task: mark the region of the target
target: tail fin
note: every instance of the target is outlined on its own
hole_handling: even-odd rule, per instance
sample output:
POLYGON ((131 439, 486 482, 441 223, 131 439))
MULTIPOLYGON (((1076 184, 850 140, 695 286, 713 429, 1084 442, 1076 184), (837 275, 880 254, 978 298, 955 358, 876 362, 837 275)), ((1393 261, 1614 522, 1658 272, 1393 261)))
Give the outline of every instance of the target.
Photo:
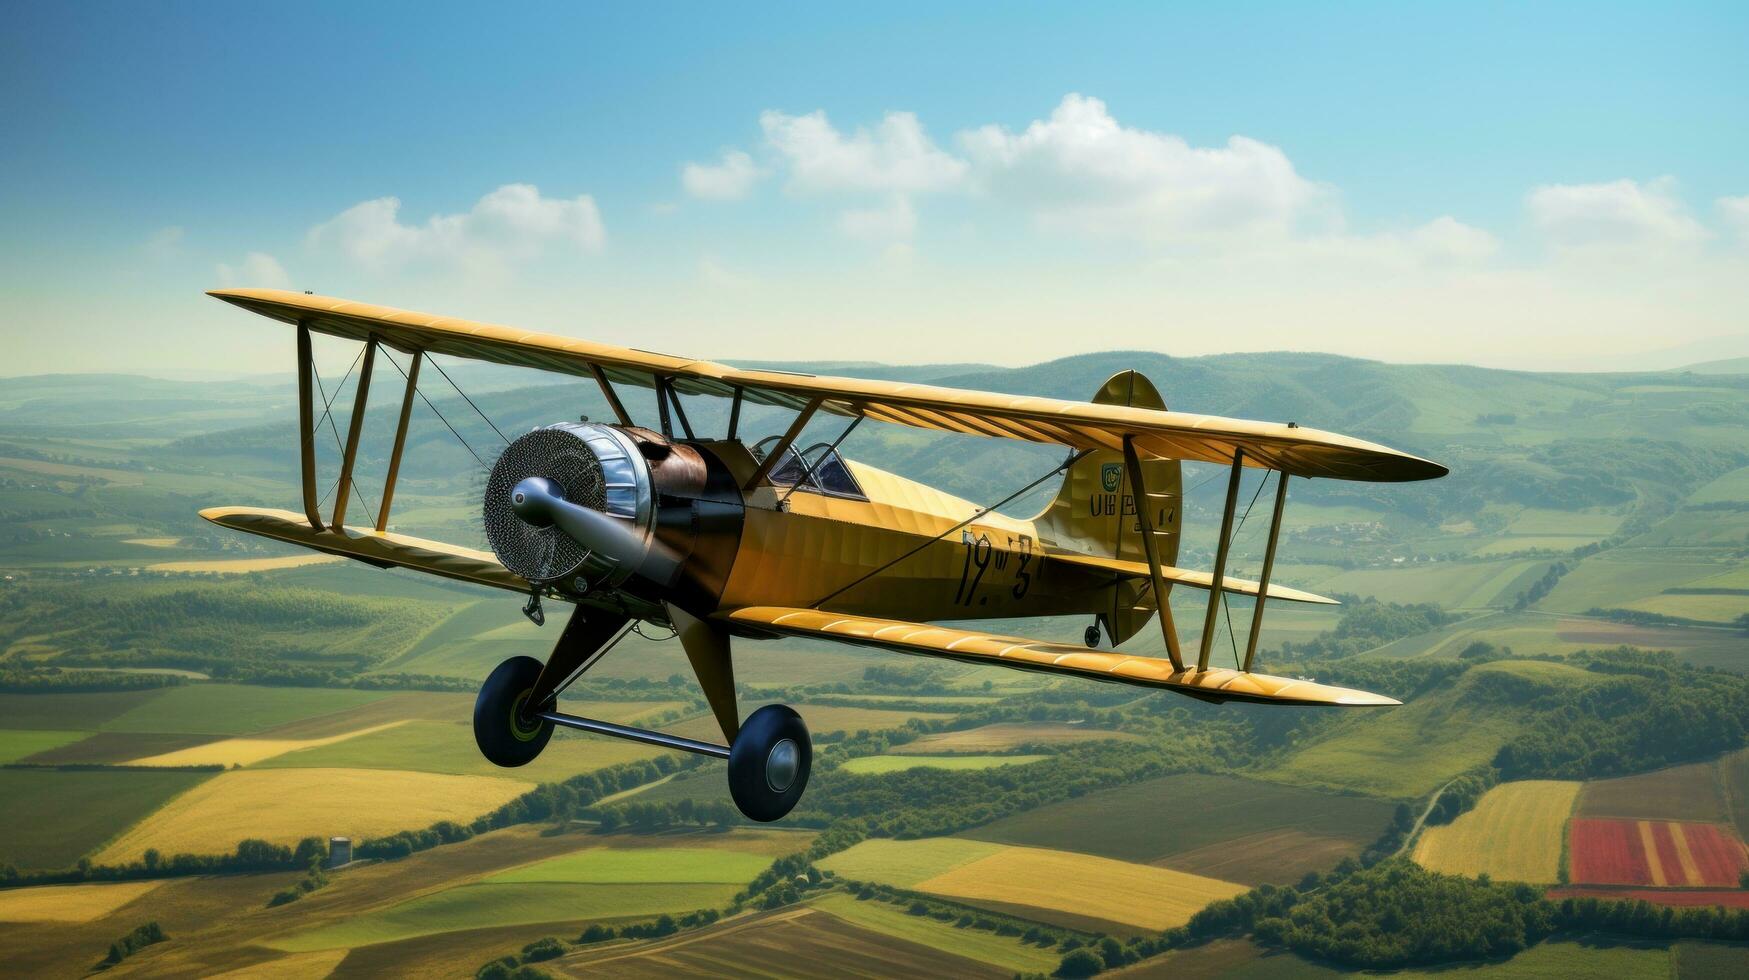
MULTIPOLYGON (((1122 452, 1101 450, 1087 454, 1068 469, 1059 495, 1036 519, 1040 534, 1050 546, 1138 562, 1147 561, 1136 502, 1122 452)), ((1154 506, 1155 543, 1161 565, 1174 565, 1178 556, 1181 522, 1181 465, 1177 459, 1142 459, 1140 466, 1154 506)), ((1150 586, 1126 581, 1113 587, 1109 612, 1099 615, 1113 644, 1121 643, 1141 629, 1158 607, 1150 586)), ((1164 410, 1166 406, 1154 385, 1138 371, 1124 371, 1109 378, 1091 400, 1095 403, 1164 410)))

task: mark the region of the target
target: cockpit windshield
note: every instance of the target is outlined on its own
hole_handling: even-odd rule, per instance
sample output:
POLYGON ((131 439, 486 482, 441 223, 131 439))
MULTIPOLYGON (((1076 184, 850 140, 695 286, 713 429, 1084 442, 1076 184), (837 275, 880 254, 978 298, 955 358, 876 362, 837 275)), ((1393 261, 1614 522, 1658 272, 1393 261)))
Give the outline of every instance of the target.
MULTIPOLYGON (((833 445, 826 443, 819 443, 799 452, 792 446, 785 449, 783 456, 772 469, 769 477, 773 484, 837 496, 867 499, 846 464, 833 445)), ((779 440, 779 436, 772 436, 758 442, 751 451, 760 461, 779 440)))

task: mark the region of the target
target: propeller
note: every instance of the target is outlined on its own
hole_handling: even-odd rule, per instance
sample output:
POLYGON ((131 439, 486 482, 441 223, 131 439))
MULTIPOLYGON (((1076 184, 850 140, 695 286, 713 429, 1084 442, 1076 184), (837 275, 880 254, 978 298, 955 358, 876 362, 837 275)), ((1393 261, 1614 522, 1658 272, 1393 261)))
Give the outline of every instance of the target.
POLYGON ((647 540, 628 523, 591 508, 572 503, 559 494, 549 480, 539 477, 528 477, 517 483, 511 493, 512 510, 521 520, 535 527, 553 526, 586 549, 634 570, 642 563, 652 550, 667 551, 657 541, 647 540))

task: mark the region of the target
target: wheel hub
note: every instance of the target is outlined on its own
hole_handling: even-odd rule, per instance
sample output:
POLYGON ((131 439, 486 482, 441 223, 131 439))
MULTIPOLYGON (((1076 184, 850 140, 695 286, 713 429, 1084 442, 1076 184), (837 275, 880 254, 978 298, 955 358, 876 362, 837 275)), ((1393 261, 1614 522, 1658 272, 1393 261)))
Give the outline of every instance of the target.
POLYGON ((799 754, 797 746, 793 740, 785 738, 778 741, 771 749, 766 760, 765 771, 767 785, 774 792, 783 793, 794 783, 799 767, 799 754))

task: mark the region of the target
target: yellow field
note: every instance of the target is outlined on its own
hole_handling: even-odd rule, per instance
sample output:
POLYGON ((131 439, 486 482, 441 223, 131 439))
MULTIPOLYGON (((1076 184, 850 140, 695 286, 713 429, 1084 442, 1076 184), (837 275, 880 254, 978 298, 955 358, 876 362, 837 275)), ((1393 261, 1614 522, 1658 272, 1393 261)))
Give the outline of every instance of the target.
POLYGON ((1447 826, 1426 828, 1414 850, 1414 861, 1434 871, 1471 876, 1487 873, 1497 880, 1552 884, 1558 880, 1564 830, 1582 784, 1577 782, 1533 780, 1500 784, 1486 793, 1476 807, 1447 826))
POLYGON ((123 543, 162 548, 172 548, 180 544, 181 538, 175 537, 146 537, 144 538, 136 538, 124 539, 123 543))
POLYGON ((122 835, 93 858, 99 864, 119 864, 139 859, 150 847, 166 855, 180 853, 213 854, 231 851, 240 839, 256 838, 290 846, 304 837, 342 835, 357 839, 424 827, 443 819, 467 822, 532 788, 530 783, 501 778, 383 770, 341 769, 248 769, 225 772, 189 790, 122 835))
POLYGON ((127 764, 142 766, 193 766, 200 765, 245 766, 293 751, 322 746, 389 729, 405 723, 396 721, 322 738, 306 739, 280 739, 232 738, 138 759, 127 764))
POLYGON ((11 923, 45 922, 66 923, 84 923, 105 916, 164 884, 163 880, 105 884, 80 884, 45 886, 0 890, 0 922, 11 923))
POLYGON ((148 571, 194 573, 241 574, 338 562, 343 560, 335 555, 309 554, 263 559, 228 559, 198 560, 157 563, 147 566, 148 571))
POLYGON ((993 855, 965 864, 919 883, 918 890, 947 897, 1022 905, 1071 913, 1152 930, 1163 930, 1184 924, 1196 912, 1217 899, 1230 898, 1249 890, 1246 886, 1167 869, 1075 853, 1026 847, 1005 847, 993 855))
POLYGON ((869 839, 819 863, 843 877, 882 883, 948 897, 1029 907, 1154 930, 1180 925, 1209 902, 1243 893, 1247 886, 1168 869, 1070 852, 951 838, 928 838, 917 840, 869 839))

